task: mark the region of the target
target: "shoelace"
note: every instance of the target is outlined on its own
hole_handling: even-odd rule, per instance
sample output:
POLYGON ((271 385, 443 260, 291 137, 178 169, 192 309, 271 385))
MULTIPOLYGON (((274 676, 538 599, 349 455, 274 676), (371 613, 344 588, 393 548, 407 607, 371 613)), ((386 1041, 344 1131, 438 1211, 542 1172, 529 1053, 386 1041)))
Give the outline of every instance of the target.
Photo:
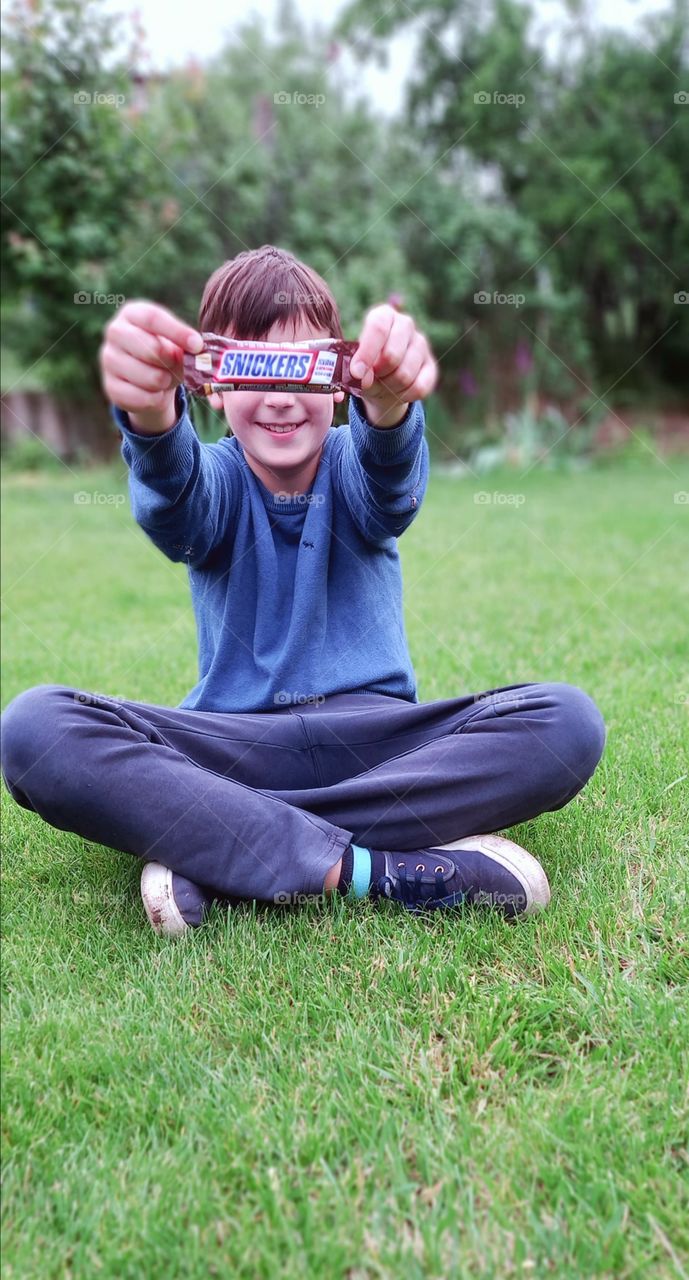
MULTIPOLYGON (((415 871, 413 883, 408 877, 405 863, 400 869, 399 880, 402 904, 409 910, 415 910, 420 899, 420 889, 422 881, 422 874, 418 867, 415 871)), ((377 881, 377 887, 380 894, 387 897, 392 896, 392 891, 395 887, 395 882, 389 875, 385 874, 377 881), (386 891, 386 884, 390 887, 390 895, 386 891)), ((434 899, 443 898, 445 888, 442 870, 435 870, 434 899)))

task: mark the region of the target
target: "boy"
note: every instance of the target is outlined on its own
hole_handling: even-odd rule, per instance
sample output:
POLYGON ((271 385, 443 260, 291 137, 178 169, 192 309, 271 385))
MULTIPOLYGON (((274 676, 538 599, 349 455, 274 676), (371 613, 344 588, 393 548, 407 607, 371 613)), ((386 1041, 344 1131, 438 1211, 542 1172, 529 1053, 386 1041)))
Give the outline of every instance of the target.
MULTIPOLYGON (((419 704, 404 628, 398 538, 417 515, 427 486, 428 456, 421 402, 436 386, 437 368, 427 343, 410 318, 384 305, 367 313, 350 371, 361 378, 362 398, 350 397, 348 427, 332 427, 333 396, 261 389, 213 395, 234 435, 202 446, 190 421, 181 357, 202 347, 200 335, 154 303, 126 304, 108 326, 100 357, 105 390, 120 428, 134 518, 168 559, 187 563, 199 645, 199 681, 177 708, 84 694, 62 685, 38 685, 15 698, 3 715, 3 775, 14 798, 55 826, 146 859, 140 890, 149 920, 155 930, 174 937, 203 922, 212 900, 262 899, 282 902, 330 892, 395 900, 413 911, 487 904, 514 918, 547 906, 550 894, 544 870, 531 854, 493 832, 565 805, 586 784, 602 753, 606 733, 600 712, 585 692, 566 684, 525 684, 419 704)), ((343 335, 335 300, 322 278, 287 252, 266 245, 223 264, 205 286, 199 328, 241 339, 288 341, 343 335)))

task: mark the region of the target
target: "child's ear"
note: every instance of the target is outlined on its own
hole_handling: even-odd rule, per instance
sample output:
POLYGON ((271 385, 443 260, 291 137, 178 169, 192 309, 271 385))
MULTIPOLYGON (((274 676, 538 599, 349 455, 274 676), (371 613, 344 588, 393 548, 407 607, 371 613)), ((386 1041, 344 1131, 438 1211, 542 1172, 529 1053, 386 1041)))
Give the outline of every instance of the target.
POLYGON ((223 401, 221 393, 214 392, 208 397, 208 401, 212 409, 222 412, 223 408, 223 401))

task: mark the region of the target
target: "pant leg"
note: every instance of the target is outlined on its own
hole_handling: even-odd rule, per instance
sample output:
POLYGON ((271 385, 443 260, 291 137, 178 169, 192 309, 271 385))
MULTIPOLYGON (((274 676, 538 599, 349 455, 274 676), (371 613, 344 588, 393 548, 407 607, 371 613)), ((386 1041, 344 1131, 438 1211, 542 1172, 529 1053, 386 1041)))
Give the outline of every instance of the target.
POLYGON ((342 695, 274 713, 225 715, 85 696, 66 686, 36 686, 14 700, 2 716, 2 770, 12 796, 55 826, 145 858, 154 858, 222 895, 271 899, 278 893, 320 893, 325 875, 352 839, 375 847, 409 849, 506 827, 567 804, 593 773, 606 741, 604 725, 596 705, 580 689, 563 684, 509 686, 483 693, 418 705, 384 695, 342 695))
POLYGON ((301 709, 303 722, 313 744, 319 786, 291 793, 290 801, 352 832, 355 842, 380 848, 408 850, 443 843, 469 835, 501 830, 564 806, 583 788, 598 764, 605 745, 605 723, 595 703, 583 690, 566 683, 530 683, 503 687, 483 693, 416 705, 381 695, 339 695, 318 706, 301 709))
POLYGON ((321 893, 326 872, 336 863, 352 838, 350 833, 262 788, 312 787, 316 781, 312 752, 300 720, 289 708, 271 713, 236 715, 191 711, 104 697, 60 685, 38 685, 18 695, 4 711, 0 723, 2 774, 13 799, 59 829, 73 831, 89 840, 163 864, 222 895, 273 900, 276 894, 321 893))

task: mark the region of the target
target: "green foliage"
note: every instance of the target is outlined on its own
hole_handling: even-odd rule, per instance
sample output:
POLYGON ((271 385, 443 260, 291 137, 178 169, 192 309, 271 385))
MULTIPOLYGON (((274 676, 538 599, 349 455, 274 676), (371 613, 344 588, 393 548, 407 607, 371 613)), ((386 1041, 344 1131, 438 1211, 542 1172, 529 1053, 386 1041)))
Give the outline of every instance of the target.
POLYGON ((414 279, 385 210, 394 202, 388 135, 363 104, 347 105, 343 87, 326 79, 328 41, 325 34, 310 42, 294 18, 270 42, 256 19, 204 69, 179 71, 142 91, 111 56, 111 19, 99 0, 42 0, 30 30, 18 17, 6 44, 10 64, 4 144, 8 197, 5 291, 22 299, 9 340, 30 361, 47 357, 53 386, 75 393, 85 379, 91 394, 98 378, 96 357, 106 319, 125 298, 150 296, 194 322, 204 282, 219 263, 244 249, 275 241, 303 257, 325 276, 337 294, 347 329, 358 329, 365 309, 394 291, 404 291, 406 301, 421 304, 422 282, 414 279), (275 102, 274 94, 319 94, 321 105, 275 102), (104 93, 124 101, 79 105, 74 95, 104 93), (79 290, 112 298, 111 302, 81 304, 73 297, 79 290))
POLYGON ((539 414, 527 405, 517 412, 504 414, 495 443, 482 443, 470 454, 469 463, 474 472, 481 474, 499 467, 509 466, 521 469, 538 464, 550 469, 561 467, 570 468, 585 465, 591 458, 593 441, 601 414, 591 413, 584 422, 571 426, 563 413, 555 405, 548 405, 539 414))
POLYGON ((580 386, 650 379, 670 387, 684 379, 688 313, 675 305, 674 294, 688 283, 682 274, 689 258, 689 197, 685 156, 689 153, 689 109, 678 92, 686 88, 688 33, 685 0, 672 0, 665 12, 646 21, 638 38, 594 26, 583 6, 566 6, 560 51, 546 50, 543 34, 536 36, 534 10, 517 0, 417 0, 414 4, 390 7, 382 0, 353 0, 339 22, 342 33, 354 37, 365 26, 361 49, 371 54, 403 27, 419 34, 417 66, 405 103, 408 125, 418 142, 441 158, 421 196, 432 208, 425 218, 436 232, 444 228, 443 244, 430 237, 417 239, 415 267, 429 282, 434 302, 448 298, 451 315, 480 322, 463 346, 473 373, 481 381, 490 362, 521 339, 531 343, 541 390, 568 398, 580 386), (525 294, 521 311, 494 305, 478 314, 470 298, 475 289, 525 294), (452 212, 445 212, 436 192, 444 187, 454 196, 452 212), (476 225, 475 237, 461 221, 464 200, 476 225))
POLYGON ((479 422, 488 436, 537 392, 576 419, 600 390, 662 397, 682 387, 689 309, 675 305, 682 266, 689 258, 689 203, 684 156, 689 150, 689 108, 673 101, 686 73, 686 13, 680 0, 647 24, 639 40, 594 29, 584 9, 569 7, 561 51, 547 50, 530 8, 516 0, 420 0, 392 8, 381 0, 353 0, 339 24, 360 57, 384 55, 389 37, 405 25, 419 34, 418 58, 401 120, 377 120, 363 99, 352 94, 328 28, 308 29, 288 2, 271 28, 253 17, 204 66, 184 65, 166 77, 141 77, 136 44, 126 59, 116 52, 116 28, 103 0, 16 0, 7 20, 3 159, 5 174, 3 296, 12 318, 5 339, 12 360, 59 393, 92 397, 99 383, 97 356, 104 325, 124 299, 152 297, 194 323, 204 282, 219 263, 244 249, 272 242, 292 250, 325 276, 339 300, 346 333, 357 334, 367 308, 395 293, 427 334, 442 364, 432 428, 452 453, 479 422), (524 99, 518 103, 492 101, 495 93, 524 99))
POLYGON ((57 475, 62 469, 61 460, 38 437, 27 432, 15 438, 11 443, 3 442, 2 453, 2 470, 11 473, 38 472, 46 472, 57 475))
POLYGON ((110 57, 115 39, 113 20, 98 4, 79 0, 38 0, 34 5, 16 4, 9 17, 5 50, 9 67, 5 82, 2 157, 5 180, 3 293, 19 300, 7 341, 30 364, 49 353, 50 385, 89 398, 98 384, 95 355, 103 325, 116 306, 123 248, 136 223, 136 204, 131 200, 146 172, 142 157, 128 146, 115 103, 126 100, 127 84, 123 68, 110 57))
POLYGON ((657 454, 657 437, 651 427, 642 423, 637 425, 621 440, 600 453, 596 459, 596 465, 605 468, 613 468, 622 464, 639 464, 645 471, 667 467, 666 461, 657 454))

